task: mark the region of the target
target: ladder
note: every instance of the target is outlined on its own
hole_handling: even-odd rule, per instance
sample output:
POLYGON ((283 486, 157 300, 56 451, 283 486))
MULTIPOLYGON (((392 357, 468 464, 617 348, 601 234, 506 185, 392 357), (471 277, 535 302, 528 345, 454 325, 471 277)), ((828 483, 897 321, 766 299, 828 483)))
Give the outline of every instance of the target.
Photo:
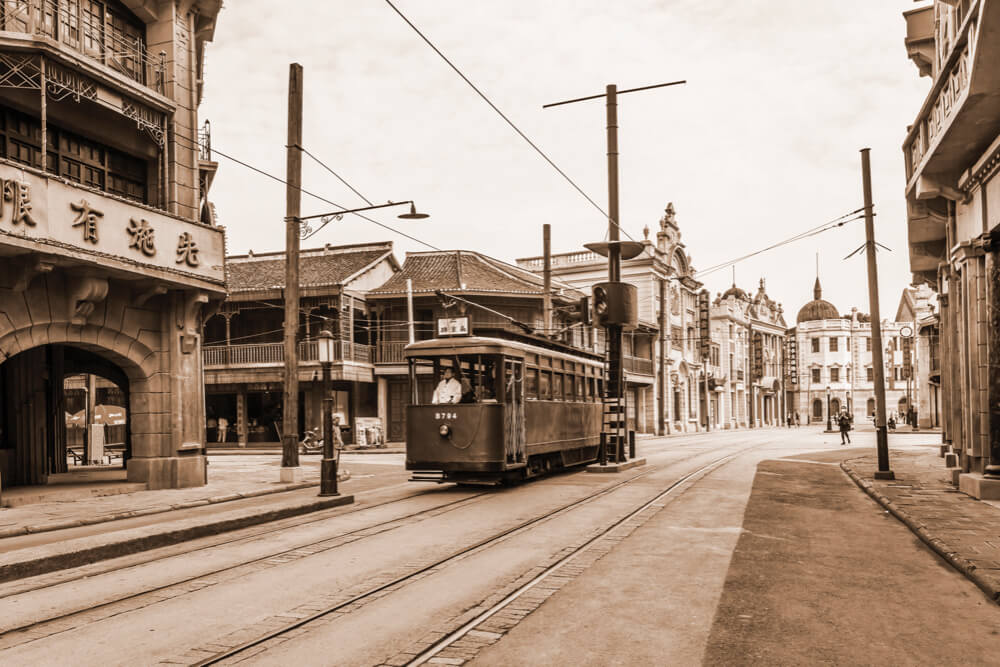
POLYGON ((601 459, 614 463, 627 460, 628 448, 627 406, 624 388, 624 373, 619 364, 621 359, 620 348, 621 342, 619 333, 618 337, 609 334, 604 357, 604 384, 602 433, 605 451, 601 459))

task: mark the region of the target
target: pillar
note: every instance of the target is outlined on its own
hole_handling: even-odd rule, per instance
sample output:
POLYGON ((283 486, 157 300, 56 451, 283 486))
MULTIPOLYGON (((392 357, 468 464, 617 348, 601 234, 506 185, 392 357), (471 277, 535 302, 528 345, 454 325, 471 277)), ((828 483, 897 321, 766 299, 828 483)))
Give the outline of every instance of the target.
POLYGON ((249 428, 247 410, 247 396, 245 388, 241 386, 237 393, 237 425, 238 447, 247 447, 249 428))

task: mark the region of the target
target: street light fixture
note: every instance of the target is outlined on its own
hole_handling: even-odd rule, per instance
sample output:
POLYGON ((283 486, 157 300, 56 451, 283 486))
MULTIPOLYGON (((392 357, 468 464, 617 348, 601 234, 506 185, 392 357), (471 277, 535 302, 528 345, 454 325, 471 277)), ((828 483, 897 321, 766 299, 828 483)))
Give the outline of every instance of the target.
POLYGON ((314 235, 332 221, 342 219, 343 215, 408 204, 410 205, 410 211, 396 216, 400 219, 411 220, 425 219, 429 217, 427 213, 418 212, 415 208, 415 203, 411 200, 396 202, 389 202, 379 205, 372 205, 360 208, 340 210, 336 211, 295 218, 300 225, 300 232, 302 239, 306 239, 314 235), (322 217, 322 224, 314 230, 303 222, 322 217))
POLYGON ((321 365, 323 377, 323 398, 322 402, 323 422, 323 438, 324 446, 323 459, 321 463, 321 473, 320 496, 339 496, 338 488, 337 471, 338 463, 334 446, 332 415, 331 368, 335 355, 335 346, 336 342, 330 330, 322 330, 318 335, 318 359, 321 365))
POLYGON ((831 409, 831 388, 829 385, 826 387, 827 407, 827 418, 826 431, 832 431, 832 425, 830 407, 831 409))

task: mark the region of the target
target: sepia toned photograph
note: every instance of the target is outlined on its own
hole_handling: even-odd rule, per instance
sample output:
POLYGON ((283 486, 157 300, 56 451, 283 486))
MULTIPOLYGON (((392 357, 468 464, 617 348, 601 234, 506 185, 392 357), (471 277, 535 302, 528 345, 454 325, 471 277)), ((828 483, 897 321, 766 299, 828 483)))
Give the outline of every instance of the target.
POLYGON ((987 665, 1000 663, 1000 6, 1000 0, 846 0, 842 2, 679 0, 509 2, 489 0, 0 0, 0 666, 236 665, 285 667, 987 665))

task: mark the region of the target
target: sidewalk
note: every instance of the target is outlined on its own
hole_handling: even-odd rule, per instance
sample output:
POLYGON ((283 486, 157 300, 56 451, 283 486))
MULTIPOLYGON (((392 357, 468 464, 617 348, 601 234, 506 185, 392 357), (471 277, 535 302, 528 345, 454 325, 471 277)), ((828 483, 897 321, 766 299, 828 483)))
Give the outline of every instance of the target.
POLYGON ((939 453, 939 446, 922 450, 890 451, 890 467, 895 476, 895 480, 874 480, 872 476, 878 464, 874 455, 843 460, 841 467, 870 496, 913 531, 922 541, 977 585, 994 601, 1000 602, 1000 501, 981 501, 959 492, 951 482, 951 475, 939 453))

